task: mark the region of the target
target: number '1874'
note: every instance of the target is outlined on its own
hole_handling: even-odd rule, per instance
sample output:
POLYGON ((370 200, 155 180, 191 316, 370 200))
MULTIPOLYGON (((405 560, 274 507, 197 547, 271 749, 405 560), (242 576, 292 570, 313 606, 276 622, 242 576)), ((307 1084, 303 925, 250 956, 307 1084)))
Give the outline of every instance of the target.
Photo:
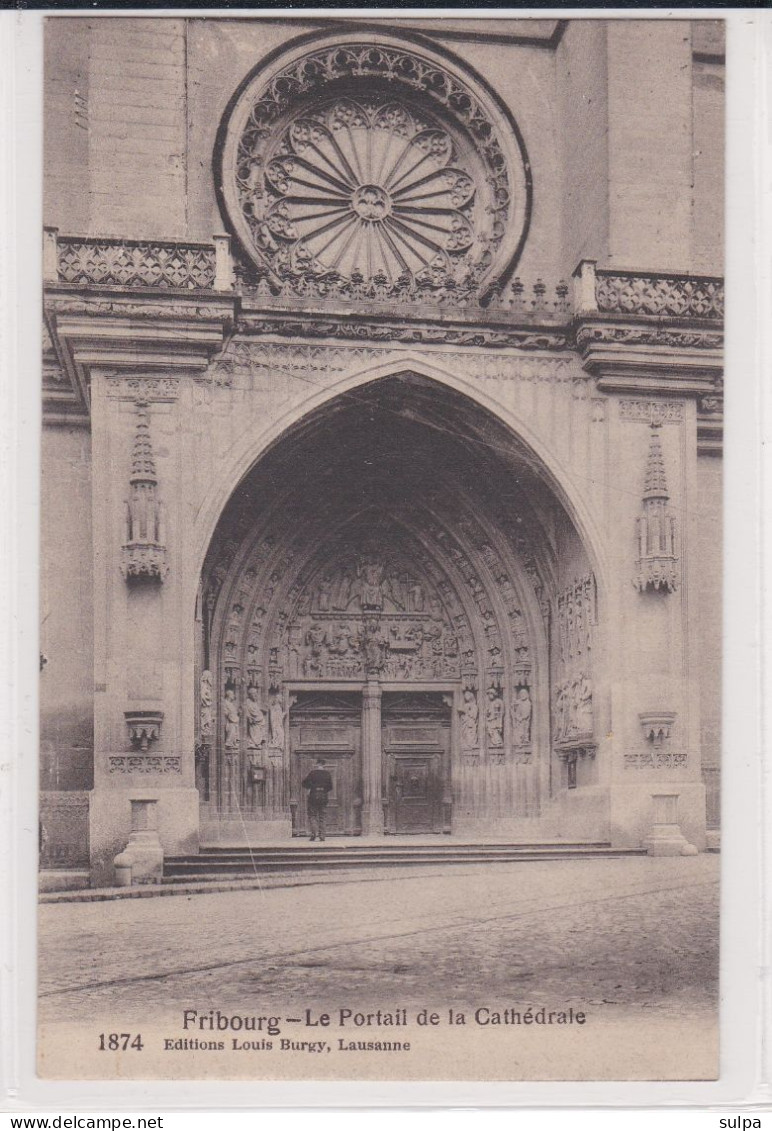
POLYGON ((99 1037, 99 1045, 100 1051, 126 1051, 130 1049, 141 1051, 144 1047, 141 1034, 134 1035, 129 1033, 112 1033, 108 1034, 102 1033, 99 1037))

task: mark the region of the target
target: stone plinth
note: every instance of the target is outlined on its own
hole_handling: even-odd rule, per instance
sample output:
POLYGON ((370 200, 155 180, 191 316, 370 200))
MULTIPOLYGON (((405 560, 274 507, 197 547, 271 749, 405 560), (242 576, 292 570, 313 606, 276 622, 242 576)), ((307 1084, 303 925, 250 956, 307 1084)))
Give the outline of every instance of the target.
POLYGON ((670 856, 691 855, 696 853, 696 848, 688 842, 681 832, 678 822, 678 792, 664 792, 651 795, 654 806, 654 821, 648 836, 643 842, 650 856, 670 856))

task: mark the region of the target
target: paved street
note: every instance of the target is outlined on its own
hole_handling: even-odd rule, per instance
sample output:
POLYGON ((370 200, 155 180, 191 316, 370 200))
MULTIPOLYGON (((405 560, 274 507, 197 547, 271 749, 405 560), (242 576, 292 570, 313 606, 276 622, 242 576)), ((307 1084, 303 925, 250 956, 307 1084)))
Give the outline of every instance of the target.
POLYGON ((591 860, 363 871, 342 883, 107 903, 48 905, 40 907, 40 1022, 95 1023, 101 1017, 124 1029, 181 1013, 186 1008, 284 1016, 322 1009, 454 1008, 470 1012, 487 1003, 525 1010, 530 1006, 584 1010, 597 1026, 657 1020, 712 1032, 717 995, 718 939, 718 857, 591 860))

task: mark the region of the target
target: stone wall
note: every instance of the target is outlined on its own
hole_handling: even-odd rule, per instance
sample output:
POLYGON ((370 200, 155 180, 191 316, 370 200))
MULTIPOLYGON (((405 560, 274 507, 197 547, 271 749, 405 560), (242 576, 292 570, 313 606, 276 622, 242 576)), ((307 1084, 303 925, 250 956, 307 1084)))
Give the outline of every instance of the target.
POLYGON ((51 21, 47 26, 46 173, 45 222, 77 234, 183 238, 187 235, 185 21, 176 19, 106 18, 51 21))
POLYGON ((582 259, 589 258, 605 261, 608 254, 608 167, 608 92, 606 24, 603 20, 569 21, 557 51, 555 61, 561 153, 562 195, 562 265, 564 273, 570 273, 582 259))
POLYGON ((609 262, 618 267, 636 266, 660 271, 686 271, 691 265, 692 111, 692 54, 689 22, 621 19, 608 22, 609 180, 609 262))
POLYGON ((93 783, 94 641, 93 604, 93 555, 91 525, 91 435, 86 429, 61 427, 44 429, 42 441, 41 524, 41 629, 40 646, 45 660, 40 679, 40 703, 41 787, 48 790, 89 789, 93 783))
POLYGON ((697 476, 697 554, 702 564, 697 580, 696 593, 698 608, 700 663, 700 742, 703 772, 708 798, 708 827, 718 827, 720 820, 719 791, 720 787, 722 687, 722 615, 719 597, 722 590, 722 565, 720 549, 723 538, 722 468, 720 459, 711 456, 698 459, 697 476))

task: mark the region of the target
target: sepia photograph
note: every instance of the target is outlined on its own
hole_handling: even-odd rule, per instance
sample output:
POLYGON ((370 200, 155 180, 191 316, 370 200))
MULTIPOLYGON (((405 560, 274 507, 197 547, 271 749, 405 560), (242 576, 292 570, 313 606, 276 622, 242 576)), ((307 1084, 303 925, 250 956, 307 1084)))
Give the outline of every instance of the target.
POLYGON ((708 1081, 719 1078, 719 880, 721 839, 724 25, 718 18, 379 16, 256 13, 47 15, 44 28, 43 304, 40 578, 40 746, 37 1073, 53 1080, 708 1081))

